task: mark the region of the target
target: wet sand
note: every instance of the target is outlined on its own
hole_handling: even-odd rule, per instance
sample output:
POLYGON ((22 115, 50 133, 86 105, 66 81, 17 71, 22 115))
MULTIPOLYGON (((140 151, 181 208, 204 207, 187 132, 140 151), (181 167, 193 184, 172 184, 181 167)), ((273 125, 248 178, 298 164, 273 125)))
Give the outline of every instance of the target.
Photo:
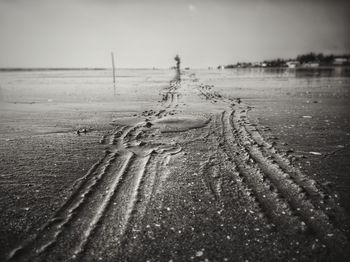
POLYGON ((3 258, 12 261, 169 261, 193 260, 198 261, 272 261, 345 260, 349 253, 348 236, 349 210, 345 200, 349 190, 346 174, 350 171, 347 165, 349 137, 348 110, 348 89, 331 90, 336 96, 312 93, 313 89, 309 87, 306 95, 301 95, 300 90, 269 90, 269 98, 262 90, 231 88, 233 79, 219 81, 223 76, 218 73, 189 71, 171 80, 169 72, 150 90, 135 87, 114 100, 90 103, 50 103, 3 103, 1 116, 3 121, 1 147, 1 253, 3 258), (79 135, 74 131, 84 129, 88 132, 79 135))

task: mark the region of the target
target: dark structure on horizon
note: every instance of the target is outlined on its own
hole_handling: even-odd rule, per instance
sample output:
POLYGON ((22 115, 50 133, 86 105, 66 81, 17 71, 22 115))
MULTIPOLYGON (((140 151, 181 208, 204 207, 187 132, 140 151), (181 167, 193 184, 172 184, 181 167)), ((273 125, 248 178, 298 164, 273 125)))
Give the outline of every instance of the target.
POLYGON ((178 54, 177 54, 174 59, 176 62, 176 68, 175 66, 176 72, 176 80, 180 80, 181 79, 180 74, 181 74, 180 69, 181 60, 178 54))
MULTIPOLYGON (((226 65, 224 68, 240 68, 263 67, 288 67, 292 64, 297 65, 301 67, 307 67, 330 66, 350 66, 350 54, 340 55, 335 55, 331 54, 329 55, 325 55, 321 53, 316 53, 312 52, 305 54, 299 55, 293 59, 280 59, 266 60, 262 62, 255 63, 245 62, 239 62, 235 64, 226 65)), ((221 65, 217 68, 222 67, 221 65)))
POLYGON ((181 60, 179 56, 180 55, 176 55, 174 59, 176 62, 176 68, 179 72, 180 70, 180 68, 181 60))

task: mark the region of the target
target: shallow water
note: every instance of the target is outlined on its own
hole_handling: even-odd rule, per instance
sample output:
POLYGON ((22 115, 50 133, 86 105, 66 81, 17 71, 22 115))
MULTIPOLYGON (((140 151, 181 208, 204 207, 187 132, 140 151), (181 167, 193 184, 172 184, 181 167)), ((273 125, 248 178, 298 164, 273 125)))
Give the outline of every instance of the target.
MULTIPOLYGON (((218 88, 228 94, 237 95, 247 98, 269 97, 275 95, 285 94, 289 95, 310 97, 310 94, 304 92, 304 88, 312 89, 314 97, 348 97, 350 90, 350 68, 342 68, 311 69, 264 69, 260 68, 221 70, 192 70, 183 72, 189 74, 195 73, 201 82, 214 84, 218 88)), ((115 99, 111 70, 69 70, 67 71, 54 71, 0 72, 0 101, 5 102, 29 103, 44 102, 88 102, 109 101, 115 99)), ((158 96, 157 90, 167 85, 175 73, 171 70, 163 70, 119 69, 117 73, 117 80, 115 88, 117 98, 123 96, 132 99, 141 99, 154 98, 158 96)))
MULTIPOLYGON (((113 100, 114 94, 114 88, 111 70, 73 70, 71 71, 40 71, 18 72, 0 72, 0 97, 1 101, 14 102, 89 102, 108 101, 113 100)), ((115 87, 116 96, 128 96, 130 90, 135 91, 142 88, 152 88, 167 84, 172 74, 169 70, 164 71, 146 70, 117 70, 117 81, 115 87)))

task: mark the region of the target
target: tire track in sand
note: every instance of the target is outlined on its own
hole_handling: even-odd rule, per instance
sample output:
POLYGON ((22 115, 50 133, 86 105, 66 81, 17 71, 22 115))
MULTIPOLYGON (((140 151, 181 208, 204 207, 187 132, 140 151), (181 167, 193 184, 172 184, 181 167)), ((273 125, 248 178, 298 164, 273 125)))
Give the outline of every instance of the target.
MULTIPOLYGON (((8 256, 8 261, 48 261, 53 260, 68 261, 83 257, 85 252, 89 253, 94 243, 100 242, 107 246, 114 246, 118 248, 126 231, 131 229, 134 223, 142 218, 147 209, 148 204, 165 181, 168 172, 161 172, 163 168, 169 161, 171 156, 180 152, 182 148, 175 144, 168 145, 160 143, 147 143, 141 140, 144 136, 147 140, 150 119, 132 126, 117 125, 111 134, 102 136, 99 142, 109 147, 104 156, 92 166, 85 176, 75 182, 73 192, 70 198, 40 230, 34 238, 26 240, 23 244, 13 250, 8 256), (92 236, 99 241, 91 241, 92 236), (150 197, 147 192, 151 192, 150 197)), ((177 91, 181 86, 181 79, 177 75, 166 90, 162 107, 158 112, 152 111, 148 116, 152 119, 160 118, 166 116, 169 109, 177 107, 179 95, 177 91)), ((101 246, 95 247, 95 251, 101 250, 101 246)))
MULTIPOLYGON (((142 143, 139 139, 147 128, 146 123, 140 123, 133 126, 118 126, 110 136, 103 137, 102 142, 108 144, 109 148, 106 152, 104 157, 97 162, 83 178, 76 182, 76 189, 68 200, 54 216, 38 233, 34 238, 26 241, 8 255, 8 261, 37 261, 62 260, 67 261, 79 258, 89 245, 91 236, 107 227, 112 224, 114 229, 110 232, 107 244, 112 242, 119 235, 118 244, 123 235, 133 214, 142 215, 142 212, 135 212, 135 205, 145 199, 147 204, 148 199, 142 195, 144 191, 144 185, 156 184, 145 180, 146 171, 151 161, 159 161, 159 159, 169 159, 173 155, 181 151, 181 147, 175 145, 151 144, 142 143), (106 220, 113 217, 113 222, 106 224, 106 220), (159 158, 151 157, 158 154, 159 158)), ((163 165, 167 163, 163 161, 159 162, 163 165)), ((162 183, 157 182, 158 186, 162 183)))
POLYGON ((237 170, 241 178, 242 182, 246 183, 248 187, 266 215, 273 223, 284 228, 285 231, 291 234, 294 234, 302 228, 302 222, 297 217, 293 215, 289 206, 279 195, 273 187, 269 179, 258 167, 251 159, 246 151, 235 138, 232 127, 230 123, 228 114, 225 110, 220 117, 220 124, 222 127, 222 133, 223 141, 221 144, 228 156, 231 162, 234 163, 234 170, 237 170))
POLYGON ((309 197, 313 205, 319 209, 321 209, 339 226, 343 226, 346 221, 344 214, 344 212, 330 195, 322 191, 315 181, 304 175, 298 168, 294 167, 286 156, 281 154, 273 147, 272 143, 265 141, 261 134, 254 126, 250 124, 248 119, 247 114, 250 109, 248 106, 246 110, 236 110, 235 118, 242 133, 250 142, 251 145, 258 147, 262 155, 265 159, 270 161, 272 165, 276 164, 275 167, 280 173, 284 173, 283 175, 286 179, 290 179, 295 184, 300 187, 300 192, 309 197))
MULTIPOLYGON (((266 156, 266 152, 260 148, 255 140, 252 141, 250 136, 244 127, 244 124, 240 115, 233 111, 228 118, 230 124, 233 128, 233 134, 235 139, 248 154, 248 156, 268 178, 280 195, 291 208, 294 214, 301 218, 306 224, 324 243, 331 248, 338 248, 344 245, 347 241, 347 240, 344 234, 330 222, 329 216, 318 206, 314 205, 316 196, 320 196, 319 191, 307 186, 313 183, 308 182, 306 177, 304 177, 305 186, 303 186, 292 179, 290 174, 294 174, 296 178, 296 168, 291 169, 287 166, 281 167, 278 162, 271 159, 273 155, 281 164, 282 158, 275 155, 269 154, 270 158, 266 156), (313 199, 307 193, 312 191, 313 199)), ((300 170, 297 174, 301 174, 300 170)))
POLYGON ((272 145, 265 141, 258 131, 249 124, 247 117, 247 113, 251 108, 243 104, 240 99, 228 99, 214 92, 211 86, 199 85, 200 96, 210 101, 214 99, 228 106, 228 110, 223 112, 220 118, 223 141, 220 145, 228 155, 234 167, 252 192, 257 201, 269 219, 281 229, 292 234, 310 231, 332 250, 340 250, 348 245, 348 241, 344 233, 330 221, 334 220, 339 227, 345 216, 334 200, 319 189, 314 181, 310 179, 290 163, 288 159, 277 152, 272 145), (231 108, 236 109, 231 112, 231 108))
POLYGON ((135 246, 136 242, 131 240, 141 224, 148 209, 150 203, 154 203, 156 196, 158 201, 162 201, 159 197, 158 193, 166 179, 167 173, 165 167, 171 156, 178 153, 181 149, 174 147, 166 147, 152 150, 146 159, 147 163, 144 169, 138 171, 138 179, 134 180, 128 177, 119 190, 120 193, 114 198, 113 205, 109 208, 105 217, 101 224, 94 234, 94 238, 100 241, 92 241, 88 244, 84 253, 80 260, 84 261, 92 257, 102 257, 106 258, 106 254, 105 250, 108 250, 107 257, 111 258, 121 257, 128 249, 129 253, 135 246), (124 203, 124 199, 132 199, 127 206, 124 203), (125 218, 119 218, 122 213, 125 218), (131 192, 129 188, 135 188, 131 192), (101 248, 101 241, 103 244, 103 248, 101 248))

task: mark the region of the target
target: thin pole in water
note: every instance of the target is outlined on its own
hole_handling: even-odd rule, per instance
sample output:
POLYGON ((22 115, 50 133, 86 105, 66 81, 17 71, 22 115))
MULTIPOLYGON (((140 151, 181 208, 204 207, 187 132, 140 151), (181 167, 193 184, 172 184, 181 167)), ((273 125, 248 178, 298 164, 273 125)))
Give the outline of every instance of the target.
POLYGON ((111 54, 112 61, 113 73, 113 81, 114 93, 114 97, 116 94, 115 79, 115 70, 114 55, 112 51, 111 54))

